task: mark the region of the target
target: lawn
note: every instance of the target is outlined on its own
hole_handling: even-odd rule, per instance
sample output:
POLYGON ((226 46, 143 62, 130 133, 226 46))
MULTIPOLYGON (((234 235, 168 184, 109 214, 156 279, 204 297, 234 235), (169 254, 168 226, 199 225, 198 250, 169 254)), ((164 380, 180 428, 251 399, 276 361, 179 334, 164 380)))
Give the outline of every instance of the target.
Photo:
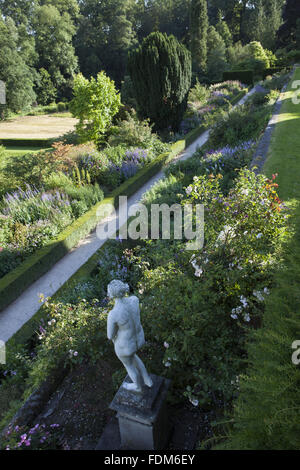
POLYGON ((58 115, 60 116, 54 115, 24 116, 0 122, 0 139, 32 139, 45 139, 58 137, 66 133, 74 130, 77 120, 71 117, 62 117, 62 113, 58 115))
POLYGON ((285 247, 282 266, 275 275, 275 286, 266 303, 263 327, 254 334, 249 349, 249 357, 251 366, 245 379, 241 381, 240 394, 235 413, 235 428, 226 447, 232 449, 259 449, 298 450, 300 446, 300 398, 299 394, 300 368, 292 362, 293 346, 294 341, 300 340, 300 211, 300 104, 293 104, 292 99, 295 90, 291 88, 294 80, 300 79, 300 68, 297 68, 287 90, 284 94, 284 101, 274 133, 264 169, 264 173, 268 176, 278 173, 279 195, 288 206, 290 211, 289 228, 289 239, 285 247))

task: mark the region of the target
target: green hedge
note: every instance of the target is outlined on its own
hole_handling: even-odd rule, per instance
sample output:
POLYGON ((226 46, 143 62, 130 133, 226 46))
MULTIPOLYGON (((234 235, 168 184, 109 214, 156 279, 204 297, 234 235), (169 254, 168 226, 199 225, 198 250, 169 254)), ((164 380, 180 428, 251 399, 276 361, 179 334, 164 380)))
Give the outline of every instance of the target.
POLYGON ((233 106, 235 105, 247 94, 248 90, 249 89, 245 89, 241 91, 230 100, 231 101, 231 105, 233 106))
POLYGON ((227 71, 223 72, 223 81, 233 80, 237 80, 243 83, 243 84, 250 85, 252 86, 254 82, 254 75, 252 70, 241 70, 239 71, 227 71))
POLYGON ((0 139, 0 145, 4 145, 5 147, 16 146, 25 147, 29 147, 46 148, 51 147, 52 143, 52 139, 17 139, 19 138, 12 139, 8 139, 4 138, 6 139, 0 139))
POLYGON ((274 67, 272 68, 268 68, 264 70, 263 70, 261 74, 263 79, 264 79, 268 76, 272 75, 276 73, 281 72, 281 70, 285 67, 274 67))

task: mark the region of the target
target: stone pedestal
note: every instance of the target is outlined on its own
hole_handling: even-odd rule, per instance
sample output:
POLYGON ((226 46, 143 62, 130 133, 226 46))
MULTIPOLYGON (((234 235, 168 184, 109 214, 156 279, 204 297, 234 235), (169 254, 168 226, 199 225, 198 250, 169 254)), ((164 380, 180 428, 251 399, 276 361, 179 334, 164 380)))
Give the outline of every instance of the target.
MULTIPOLYGON (((170 384, 170 380, 151 374, 153 382, 153 387, 149 388, 145 387, 142 393, 137 393, 127 390, 121 386, 115 396, 109 407, 117 412, 121 441, 121 448, 133 450, 160 450, 164 449, 169 439, 171 429, 167 418, 166 405, 166 395, 170 384)), ((132 381, 127 375, 123 383, 132 381)))

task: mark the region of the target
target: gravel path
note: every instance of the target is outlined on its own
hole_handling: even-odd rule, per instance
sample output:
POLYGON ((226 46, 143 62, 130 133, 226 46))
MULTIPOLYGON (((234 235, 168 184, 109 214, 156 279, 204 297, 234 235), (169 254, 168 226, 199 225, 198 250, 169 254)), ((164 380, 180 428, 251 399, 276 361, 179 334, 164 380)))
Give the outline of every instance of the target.
MULTIPOLYGON (((51 268, 48 272, 35 282, 25 291, 16 300, 0 313, 0 340, 6 342, 38 311, 41 305, 39 301, 40 294, 49 297, 53 296, 57 291, 82 265, 86 263, 89 259, 105 242, 105 240, 100 240, 94 231, 74 248, 51 268)), ((156 182, 164 177, 163 170, 151 179, 127 201, 128 209, 140 201, 142 197, 156 182)), ((203 146, 207 141, 209 137, 209 131, 206 131, 178 157, 178 160, 185 160, 191 157, 197 149, 203 146)), ((254 87, 249 93, 242 98, 236 106, 244 104, 248 97, 256 91, 254 87)), ((118 226, 118 211, 115 216, 106 219, 103 223, 99 225, 100 229, 106 225, 109 219, 111 221, 115 219, 118 226)), ((114 231, 111 230, 108 234, 113 235, 114 231)))

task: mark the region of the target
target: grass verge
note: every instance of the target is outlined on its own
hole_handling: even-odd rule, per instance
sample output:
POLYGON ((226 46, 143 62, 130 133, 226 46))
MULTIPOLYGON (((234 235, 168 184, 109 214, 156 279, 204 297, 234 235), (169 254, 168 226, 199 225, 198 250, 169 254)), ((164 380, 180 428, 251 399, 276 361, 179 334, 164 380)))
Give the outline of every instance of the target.
POLYGON ((299 392, 300 374, 300 366, 292 361, 293 352, 297 362, 300 358, 296 351, 295 341, 299 341, 298 348, 300 354, 300 183, 300 136, 299 132, 300 118, 300 104, 295 104, 292 99, 295 91, 292 87, 293 80, 300 80, 300 68, 297 68, 283 97, 284 101, 272 139, 266 163, 263 171, 268 177, 278 172, 279 195, 289 207, 291 216, 289 220, 290 236, 284 248, 282 266, 275 275, 275 286, 266 302, 263 326, 251 335, 248 347, 250 365, 246 376, 241 379, 240 394, 235 407, 233 428, 229 434, 229 439, 217 447, 218 449, 251 450, 300 450, 300 396, 299 392))

